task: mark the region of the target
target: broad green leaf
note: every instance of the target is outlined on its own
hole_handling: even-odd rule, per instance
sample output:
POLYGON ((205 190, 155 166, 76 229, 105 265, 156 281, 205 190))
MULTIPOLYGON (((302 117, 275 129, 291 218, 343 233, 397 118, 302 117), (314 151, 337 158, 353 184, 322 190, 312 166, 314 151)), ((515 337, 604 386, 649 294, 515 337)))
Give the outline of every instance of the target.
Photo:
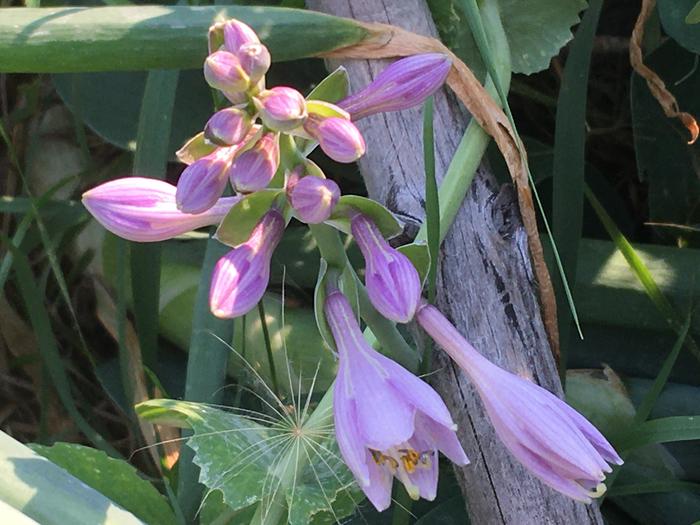
POLYGON ((695 5, 688 14, 684 21, 688 24, 695 24, 700 23, 700 2, 695 4, 695 5))
POLYGON ((384 237, 389 238, 393 237, 401 233, 402 229, 399 223, 393 214, 386 208, 377 202, 367 198, 355 195, 344 195, 340 199, 334 210, 332 215, 326 222, 344 233, 351 234, 350 219, 350 215, 354 212, 360 212, 373 220, 384 237))
POLYGON ((98 492, 47 459, 41 456, 4 433, 0 433, 0 501, 20 511, 25 515, 43 525, 141 525, 143 522, 98 492))
POLYGON ((144 402, 137 406, 137 413, 155 424, 185 418, 193 433, 187 444, 195 450, 195 462, 200 468, 200 482, 207 486, 210 492, 220 491, 226 504, 233 510, 243 509, 255 503, 269 505, 277 490, 283 490, 289 510, 289 523, 296 525, 307 525, 313 516, 328 512, 330 517, 342 518, 355 510, 352 502, 360 499, 352 475, 339 458, 339 452, 332 433, 312 423, 313 415, 307 421, 304 406, 293 405, 294 410, 286 414, 287 408, 270 398, 271 415, 252 415, 252 419, 272 421, 268 427, 243 416, 202 404, 162 399, 144 402), (289 466, 289 461, 301 465, 294 474, 292 484, 280 488, 280 477, 289 466))
MULTIPOLYGON (((547 68, 552 57, 572 38, 571 27, 579 22, 579 14, 587 5, 585 0, 531 0, 526 2, 519 0, 500 0, 498 5, 510 48, 512 69, 516 73, 531 74, 547 68)), ((430 7, 443 40, 483 79, 485 70, 468 25, 457 0, 429 0, 430 7)))
POLYGON ((682 46, 688 50, 695 53, 700 53, 700 32, 697 27, 693 27, 689 20, 695 11, 700 21, 700 4, 695 0, 658 0, 658 10, 661 23, 665 32, 675 40, 682 46))
POLYGON ((216 239, 225 244, 234 247, 247 241, 252 231, 266 212, 270 209, 275 200, 284 196, 284 190, 270 189, 249 194, 235 204, 230 210, 219 226, 215 235, 216 239))
POLYGON ((97 491, 150 525, 162 524, 169 525, 175 523, 175 516, 167 501, 152 484, 142 478, 134 467, 122 460, 111 458, 101 451, 88 447, 71 443, 57 443, 50 447, 36 444, 29 445, 31 449, 49 460, 97 491))
POLYGON ((308 101, 317 100, 324 101, 332 103, 337 102, 346 97, 349 89, 349 80, 347 71, 344 67, 340 66, 322 80, 306 97, 308 101))
POLYGON ((413 243, 407 244, 399 247, 398 250, 409 258, 418 272, 422 283, 425 284, 431 265, 431 258, 430 251, 427 244, 421 240, 413 243))
POLYGON ((184 69, 201 67, 207 52, 207 32, 212 22, 236 17, 252 26, 270 50, 273 60, 280 61, 306 57, 348 46, 362 40, 367 32, 352 20, 335 17, 312 11, 269 7, 179 6, 139 6, 114 7, 18 8, 4 10, 0 23, 0 72, 54 72, 135 71, 153 69, 184 69))

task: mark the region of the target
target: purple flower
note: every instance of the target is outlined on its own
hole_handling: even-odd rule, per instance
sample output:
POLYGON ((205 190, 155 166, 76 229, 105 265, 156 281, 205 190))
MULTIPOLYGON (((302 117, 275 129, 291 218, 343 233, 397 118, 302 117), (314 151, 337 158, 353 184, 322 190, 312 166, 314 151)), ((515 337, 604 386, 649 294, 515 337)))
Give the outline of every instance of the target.
POLYGON ((262 92, 254 99, 256 106, 260 112, 260 116, 264 124, 269 128, 276 131, 290 131, 300 126, 307 116, 306 105, 304 97, 296 90, 292 88, 282 86, 278 86, 262 92))
POLYGON ((237 53, 242 68, 249 76, 251 84, 254 84, 261 80, 267 72, 271 63, 271 57, 269 51, 264 45, 257 43, 249 43, 241 46, 237 53))
POLYGON ((334 181, 310 175, 301 178, 295 177, 290 177, 290 181, 287 186, 287 191, 291 205, 298 219, 308 224, 317 224, 327 220, 330 216, 340 197, 340 189, 334 181))
POLYGON ((205 126, 204 132, 206 139, 221 146, 227 146, 237 144, 245 138, 250 130, 253 123, 251 118, 245 110, 239 108, 229 107, 215 113, 209 120, 205 126))
POLYGON ((106 229, 119 236, 129 240, 141 242, 151 242, 165 240, 201 227, 219 223, 239 198, 235 197, 221 198, 204 213, 196 214, 183 213, 177 208, 175 199, 176 187, 158 179, 135 177, 128 177, 107 182, 84 193, 81 200, 88 210, 106 229))
POLYGON ((451 68, 451 60, 449 56, 437 53, 429 53, 406 57, 393 63, 383 70, 372 82, 359 92, 339 102, 339 106, 351 114, 351 119, 355 121, 376 113, 408 109, 421 103, 441 87, 445 80, 451 68))
POLYGON ((253 230, 248 240, 231 251, 217 262, 213 272, 210 293, 210 308, 214 316, 221 318, 233 318, 246 314, 261 300, 267 287, 270 271, 270 262, 273 252, 283 235, 285 227, 285 221, 279 211, 272 209, 266 213, 253 230))
POLYGON ((236 93, 245 92, 249 86, 249 77, 243 69, 237 56, 226 51, 216 51, 207 57, 204 64, 204 76, 208 84, 212 87, 227 93, 236 93))
POLYGON ((422 285, 419 274, 409 259, 403 254, 389 245, 375 224, 367 217, 358 213, 351 218, 351 228, 353 236, 365 259, 366 264, 365 275, 365 281, 369 298, 373 305, 383 316, 396 322, 407 323, 413 318, 420 301, 422 285))
POLYGON ((223 28, 224 44, 225 49, 232 53, 237 53, 242 46, 248 44, 258 44, 261 42, 253 29, 241 21, 235 19, 231 19, 225 23, 223 28))
POLYGON ((339 356, 339 368, 334 388, 334 416, 336 436, 342 456, 368 498, 379 511, 386 509, 391 501, 392 475, 404 484, 409 495, 414 499, 421 497, 430 500, 435 499, 438 476, 438 449, 458 465, 468 464, 468 460, 455 434, 456 426, 439 395, 427 384, 396 363, 373 350, 364 338, 348 301, 339 291, 335 290, 327 296, 324 308, 328 324, 335 340, 339 356))
POLYGON ((210 154, 197 160, 185 168, 178 181, 176 196, 177 207, 183 212, 193 214, 202 213, 211 207, 222 194, 226 186, 226 170, 236 150, 235 146, 225 148, 219 148, 210 154))
POLYGON ((470 378, 479 394, 497 433, 504 444, 523 465, 550 487, 574 499, 587 503, 604 492, 605 473, 612 472, 608 463, 620 465, 622 460, 613 448, 598 430, 580 414, 556 396, 530 381, 503 370, 478 353, 435 307, 423 303, 417 313, 417 320, 426 331, 450 356, 470 378))
POLYGON ((279 145, 279 135, 274 132, 266 132, 253 147, 240 154, 231 164, 228 174, 232 185, 237 192, 246 193, 257 191, 266 187, 275 175, 280 162, 279 145))
POLYGON ((321 148, 329 157, 338 162, 347 163, 355 161, 365 153, 366 146, 363 137, 355 125, 347 119, 340 117, 316 118, 308 118, 304 127, 305 131, 318 141, 321 148))

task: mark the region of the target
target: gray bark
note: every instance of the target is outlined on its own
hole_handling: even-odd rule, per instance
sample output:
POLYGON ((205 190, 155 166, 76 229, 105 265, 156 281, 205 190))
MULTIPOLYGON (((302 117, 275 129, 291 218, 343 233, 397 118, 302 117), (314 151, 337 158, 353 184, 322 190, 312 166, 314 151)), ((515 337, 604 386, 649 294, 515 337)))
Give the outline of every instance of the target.
MULTIPOLYGON (((530 376, 538 383, 561 397, 562 389, 543 325, 527 248, 527 241, 511 186, 498 189, 493 175, 481 167, 442 247, 438 281, 438 306, 482 353, 508 370, 530 376)), ((529 474, 509 453, 497 438, 474 389, 446 355, 437 351, 434 360, 436 371, 431 380, 446 402, 459 427, 459 437, 471 461, 469 465, 455 469, 473 524, 603 524, 597 506, 586 506, 560 495, 529 474)), ((421 109, 376 115, 358 122, 368 147, 360 165, 370 196, 386 205, 415 229, 424 219, 424 180, 421 109)), ((359 20, 393 24, 418 33, 435 36, 436 31, 425 0, 306 0, 310 8, 359 20)), ((454 98, 443 90, 435 96, 436 169, 439 177, 444 174, 468 122, 468 116, 454 98)), ((386 61, 344 60, 342 64, 349 70, 352 93, 367 84, 386 65, 386 61)))

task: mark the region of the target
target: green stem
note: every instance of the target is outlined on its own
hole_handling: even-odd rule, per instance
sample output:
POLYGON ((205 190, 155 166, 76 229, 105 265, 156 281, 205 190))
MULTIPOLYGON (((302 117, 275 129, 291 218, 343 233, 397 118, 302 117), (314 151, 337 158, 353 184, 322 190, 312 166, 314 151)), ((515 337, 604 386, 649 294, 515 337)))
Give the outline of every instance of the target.
POLYGON ((258 302, 258 311, 261 324, 263 337, 265 345, 271 377, 273 385, 273 390, 278 397, 280 394, 276 371, 271 345, 270 337, 266 319, 265 311, 263 302, 264 298, 258 302))

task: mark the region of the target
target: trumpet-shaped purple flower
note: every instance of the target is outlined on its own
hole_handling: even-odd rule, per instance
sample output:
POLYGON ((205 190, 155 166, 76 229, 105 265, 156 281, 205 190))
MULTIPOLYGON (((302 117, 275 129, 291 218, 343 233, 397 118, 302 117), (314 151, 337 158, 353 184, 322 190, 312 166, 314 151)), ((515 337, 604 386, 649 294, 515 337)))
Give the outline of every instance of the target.
POLYGON ((267 72, 271 64, 271 58, 268 48, 259 43, 248 43, 241 46, 237 53, 242 68, 249 76, 251 84, 256 84, 262 79, 267 72))
POLYGON ((290 131, 300 126, 307 116, 306 105, 304 97, 296 90, 292 88, 282 86, 278 86, 262 92, 255 99, 255 103, 260 113, 260 116, 263 122, 267 127, 276 131, 290 131))
POLYGON ((239 108, 229 107, 215 113, 209 120, 205 126, 204 132, 207 140, 221 146, 228 146, 237 144, 245 138, 253 125, 253 121, 245 110, 239 108))
POLYGON ((260 190, 266 187, 274 176, 280 163, 279 142, 279 135, 274 132, 266 132, 253 147, 240 154, 231 164, 228 174, 232 185, 237 192, 248 193, 260 190))
POLYGON ((372 82, 359 92, 339 102, 338 105, 349 113, 353 121, 381 112, 404 110, 420 104, 442 86, 451 68, 451 60, 449 56, 438 53, 429 53, 406 57, 393 63, 383 70, 372 82))
POLYGON ((221 318, 233 318, 246 314, 261 300, 267 287, 270 273, 270 263, 273 252, 283 235, 286 223, 279 211, 272 209, 266 213, 253 230, 248 240, 231 251, 217 262, 213 272, 210 293, 210 309, 215 316, 221 318))
POLYGON ((330 216, 340 197, 340 189, 334 181, 314 176, 306 176, 300 178, 292 176, 287 187, 288 197, 298 219, 308 224, 317 224, 327 220, 330 216))
POLYGON ((369 298, 373 305, 383 316, 396 322, 407 323, 413 318, 420 301, 422 285, 419 274, 409 259, 403 254, 388 244, 375 224, 367 217, 358 213, 351 218, 351 230, 356 242, 366 261, 365 282, 369 298))
POLYGON ((413 500, 422 497, 429 500, 435 499, 438 476, 438 449, 459 466, 466 464, 468 460, 455 434, 456 426, 439 395, 427 384, 396 363, 373 350, 364 338, 348 301, 339 291, 335 290, 327 296, 324 308, 328 324, 335 340, 339 356, 338 376, 334 385, 334 416, 336 436, 342 456, 368 498, 379 511, 386 509, 391 501, 392 476, 400 480, 413 500))
POLYGON ((350 120, 340 117, 319 118, 308 119, 304 129, 313 137, 318 141, 321 148, 329 157, 338 162, 345 163, 353 162, 364 155, 366 148, 365 141, 357 127, 350 120))
POLYGON ((176 187, 166 182, 152 178, 128 177, 107 182, 84 193, 81 200, 88 210, 106 229, 119 236, 129 240, 141 242, 152 242, 165 240, 201 227, 219 223, 240 197, 221 198, 204 213, 196 214, 183 213, 176 206, 176 187))
POLYGON ((622 459, 598 430, 580 414, 556 396, 530 381, 503 370, 478 353, 435 307, 423 303, 416 316, 419 323, 440 347, 441 346, 469 377, 475 386, 498 435, 505 445, 521 463, 548 486, 574 499, 588 503, 605 491, 605 473, 612 472, 608 463, 622 465, 622 459))
POLYGON ((204 64, 204 76, 208 84, 212 87, 227 93, 237 93, 246 91, 250 84, 250 80, 247 74, 242 67, 240 61, 236 55, 223 50, 221 51, 216 51, 208 56, 204 64))
POLYGON ((195 214, 203 212, 210 208, 221 196, 226 186, 226 171, 236 150, 236 146, 226 148, 219 148, 212 153, 193 162, 181 174, 177 185, 176 200, 178 208, 183 212, 195 214))
POLYGON ((248 44, 260 44, 260 40, 254 30, 246 24, 236 19, 231 19, 225 23, 223 29, 224 45, 225 49, 232 53, 237 53, 242 46, 248 44))

